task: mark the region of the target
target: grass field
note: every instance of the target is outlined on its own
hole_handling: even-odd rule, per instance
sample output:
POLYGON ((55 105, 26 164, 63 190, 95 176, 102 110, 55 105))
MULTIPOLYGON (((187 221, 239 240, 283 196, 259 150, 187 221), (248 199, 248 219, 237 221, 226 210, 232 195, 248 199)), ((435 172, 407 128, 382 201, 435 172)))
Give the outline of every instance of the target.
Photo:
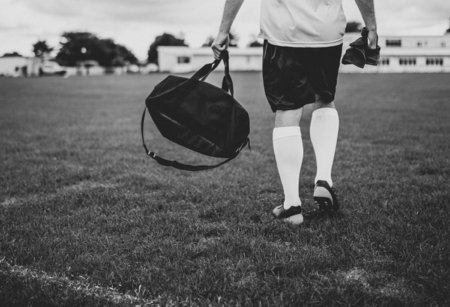
MULTIPOLYGON (((336 102, 340 116, 340 132, 332 178, 340 195, 343 211, 333 219, 307 222, 298 227, 272 220, 271 212, 283 197, 274 159, 271 140, 273 116, 263 94, 260 73, 234 73, 236 96, 251 114, 251 150, 245 149, 236 160, 216 170, 194 173, 162 167, 145 155, 140 138, 139 126, 145 98, 163 75, 115 77, 0 79, 0 306, 251 306, 450 306, 450 74, 340 75, 336 102)), ((305 153, 300 184, 301 197, 305 208, 311 208, 315 160, 309 137, 310 108, 306 107, 302 124, 305 153)), ((157 153, 190 163, 211 162, 209 158, 183 150, 162 138, 149 119, 146 128, 148 146, 157 153)), ((210 81, 218 83, 221 75, 214 74, 210 81)))

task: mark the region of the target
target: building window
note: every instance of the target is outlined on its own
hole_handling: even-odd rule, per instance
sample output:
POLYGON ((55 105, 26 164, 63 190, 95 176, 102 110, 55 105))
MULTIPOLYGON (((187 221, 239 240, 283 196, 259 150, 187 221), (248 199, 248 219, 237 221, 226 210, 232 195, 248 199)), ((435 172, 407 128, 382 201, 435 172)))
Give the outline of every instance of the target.
POLYGON ((441 45, 441 47, 445 48, 446 46, 446 42, 442 42, 441 45))
POLYGON ((416 58, 400 58, 399 60, 399 64, 402 65, 406 65, 404 66, 409 65, 407 66, 412 65, 416 65, 416 58))
POLYGON ((390 63, 390 59, 388 58, 382 58, 381 61, 381 65, 383 65, 388 66, 390 63))
POLYGON ((190 62, 190 57, 184 56, 179 56, 177 59, 178 64, 189 64, 190 62))
POLYGON ((427 58, 426 61, 426 65, 430 66, 431 65, 443 66, 443 58, 427 58))
POLYGON ((386 42, 386 46, 389 47, 401 47, 402 45, 402 41, 399 39, 387 39, 386 42))
POLYGON ((427 46, 428 42, 426 41, 422 41, 424 42, 421 41, 416 43, 418 44, 417 45, 418 47, 427 46))

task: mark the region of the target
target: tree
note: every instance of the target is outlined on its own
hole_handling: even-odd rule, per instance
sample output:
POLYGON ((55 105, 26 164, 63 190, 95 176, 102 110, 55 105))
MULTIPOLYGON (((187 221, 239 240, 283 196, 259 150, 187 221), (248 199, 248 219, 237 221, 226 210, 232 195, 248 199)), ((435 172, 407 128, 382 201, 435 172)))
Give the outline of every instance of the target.
POLYGON ((111 39, 101 39, 89 32, 65 32, 62 36, 61 43, 61 47, 56 57, 58 63, 70 66, 76 66, 78 62, 93 61, 97 61, 99 65, 107 67, 116 66, 123 66, 130 63, 132 64, 137 63, 137 59, 132 52, 128 50, 125 46, 116 43, 111 39))
POLYGON ((45 40, 43 41, 38 41, 37 43, 33 44, 33 53, 34 53, 36 57, 40 57, 42 58, 47 56, 55 49, 53 48, 48 46, 45 40))
POLYGON ((252 42, 249 44, 249 47, 263 47, 263 44, 256 40, 252 42))
POLYGON ((251 47, 262 47, 263 45, 264 44, 259 41, 261 40, 258 40, 258 37, 254 35, 253 38, 252 42, 250 42, 248 46, 251 47))
POLYGON ((151 63, 158 64, 158 55, 157 48, 160 46, 189 46, 185 43, 184 39, 177 38, 171 34, 165 33, 161 35, 156 37, 155 40, 150 46, 148 53, 148 62, 151 63))
POLYGON ((362 24, 359 22, 348 22, 345 29, 345 33, 351 33, 360 32, 362 28, 362 24))
POLYGON ((213 36, 208 36, 206 40, 205 39, 205 43, 201 46, 204 47, 211 47, 215 39, 213 36))
POLYGON ((17 52, 14 52, 10 53, 6 53, 1 57, 22 57, 22 55, 17 52))
POLYGON ((98 48, 97 52, 99 57, 93 59, 98 61, 101 66, 123 66, 129 64, 133 64, 137 63, 137 59, 132 52, 128 50, 124 45, 117 44, 111 39, 100 39, 98 42, 98 48))
POLYGON ((240 38, 239 37, 235 32, 230 32, 229 34, 229 38, 230 42, 229 47, 237 47, 237 44, 240 38))

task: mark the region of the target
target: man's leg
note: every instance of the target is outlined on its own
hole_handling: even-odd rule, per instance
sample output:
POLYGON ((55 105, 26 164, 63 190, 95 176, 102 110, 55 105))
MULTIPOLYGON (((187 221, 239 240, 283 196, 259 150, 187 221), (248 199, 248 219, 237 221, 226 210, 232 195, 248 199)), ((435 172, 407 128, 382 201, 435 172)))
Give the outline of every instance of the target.
POLYGON ((331 178, 331 174, 336 147, 339 127, 339 119, 337 111, 333 102, 327 104, 319 97, 313 106, 314 110, 312 116, 310 131, 310 135, 316 157, 317 169, 317 173, 315 179, 314 200, 317 206, 312 215, 323 215, 339 210, 339 205, 337 197, 336 190, 332 187, 333 183, 331 178))
POLYGON ((276 161, 285 196, 284 209, 288 209, 292 206, 301 206, 301 201, 299 197, 299 179, 302 161, 303 159, 303 147, 300 126, 299 127, 302 114, 302 108, 296 110, 280 111, 276 111, 275 126, 273 133, 273 144, 276 161))
POLYGON ((313 105, 314 110, 312 114, 312 118, 310 128, 310 138, 315 152, 317 167, 317 171, 315 179, 316 184, 319 180, 326 181, 330 187, 333 185, 331 174, 337 142, 339 126, 339 120, 338 113, 335 107, 334 102, 328 103, 323 102, 320 98, 313 105))

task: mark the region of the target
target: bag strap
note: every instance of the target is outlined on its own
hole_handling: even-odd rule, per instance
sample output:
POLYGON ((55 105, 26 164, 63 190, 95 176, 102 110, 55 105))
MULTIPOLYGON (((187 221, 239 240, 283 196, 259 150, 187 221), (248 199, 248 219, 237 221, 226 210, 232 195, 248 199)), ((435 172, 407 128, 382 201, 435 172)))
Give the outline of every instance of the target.
POLYGON ((209 75, 212 72, 217 68, 221 61, 222 60, 216 60, 212 63, 208 64, 205 65, 192 76, 191 79, 195 79, 200 81, 204 81, 209 75))
POLYGON ((230 73, 229 72, 229 55, 226 49, 222 54, 224 62, 225 69, 224 74, 225 72, 225 75, 222 82, 222 89, 227 92, 230 92, 231 96, 234 97, 234 88, 230 73))
POLYGON ((216 60, 212 63, 204 65, 204 66, 191 77, 191 79, 195 79, 201 81, 205 81, 208 76, 216 69, 222 60, 223 60, 225 68, 224 73, 225 74, 222 83, 222 89, 225 91, 230 93, 233 98, 234 96, 234 88, 232 80, 230 75, 229 68, 229 54, 227 50, 223 50, 222 53, 222 59, 216 60))
POLYGON ((145 143, 144 136, 144 123, 147 107, 145 107, 142 117, 141 124, 141 131, 143 146, 145 148, 146 154, 155 160, 160 164, 164 166, 170 166, 180 170, 195 171, 207 170, 211 169, 216 168, 234 159, 247 144, 249 144, 249 139, 245 142, 242 145, 236 152, 233 156, 218 164, 212 165, 192 165, 180 163, 174 160, 168 160, 158 156, 153 152, 148 149, 145 143))

